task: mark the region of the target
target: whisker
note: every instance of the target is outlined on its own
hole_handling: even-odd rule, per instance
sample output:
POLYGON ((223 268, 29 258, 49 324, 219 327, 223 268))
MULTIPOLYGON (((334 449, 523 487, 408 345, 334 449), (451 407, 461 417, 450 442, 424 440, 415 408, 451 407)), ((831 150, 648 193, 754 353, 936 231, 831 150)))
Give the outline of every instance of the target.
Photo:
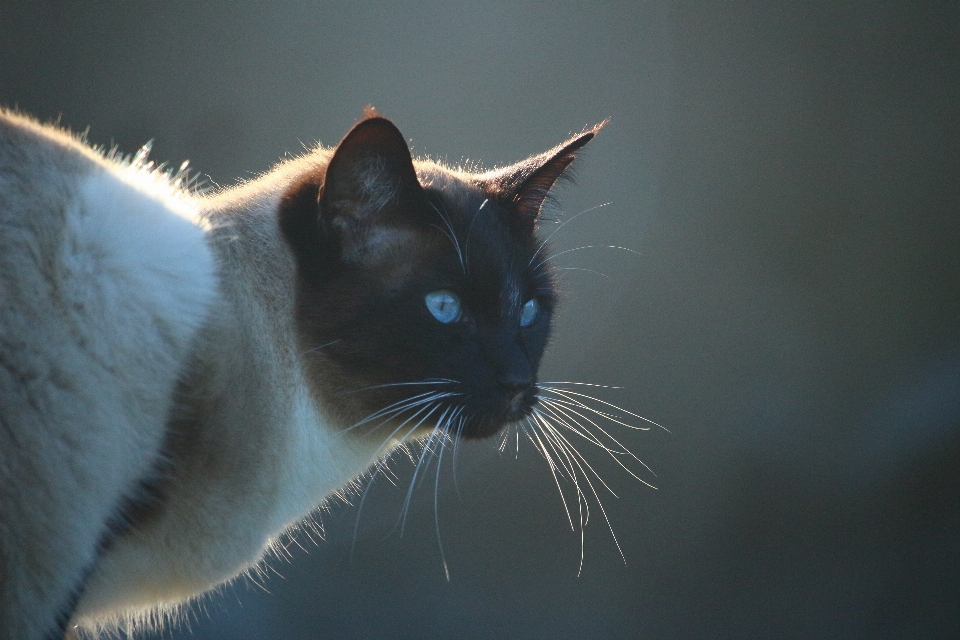
POLYGON ((439 526, 439 485, 444 447, 441 442, 441 444, 437 460, 437 467, 434 486, 434 519, 438 545, 447 582, 450 582, 450 573, 446 558, 439 526))
MULTIPOLYGON (((391 440, 393 440, 395 435, 406 425, 413 421, 419 415, 428 409, 430 410, 409 430, 404 435, 399 441, 403 442, 418 429, 440 405, 438 403, 432 402, 423 407, 411 416, 402 422, 387 437, 383 442, 380 449, 382 451, 389 451, 391 440)), ((407 448, 403 445, 403 449, 411 460, 413 462, 412 456, 407 448)))
MULTIPOLYGON (((538 389, 566 395, 566 396, 573 395, 597 402, 610 407, 624 413, 664 430, 668 433, 670 433, 669 429, 650 419, 622 408, 609 402, 584 394, 572 391, 549 386, 537 385, 538 389)), ((586 385, 586 383, 544 383, 547 384, 583 384, 587 386, 598 386, 602 387, 602 385, 586 385)), ((646 428, 632 425, 625 425, 638 430, 646 430, 646 428)), ((610 388, 618 389, 622 387, 607 387, 610 388)))
POLYGON ((611 389, 623 389, 624 387, 581 382, 565 381, 545 381, 538 383, 538 387, 541 385, 572 385, 593 387, 611 389))
MULTIPOLYGON (((551 399, 582 408, 602 417, 608 418, 612 420, 619 420, 620 416, 611 412, 598 409, 589 405, 585 402, 569 396, 569 394, 561 394, 563 390, 543 389, 544 393, 554 393, 559 395, 551 396, 546 395, 543 393, 537 394, 538 397, 551 399)), ((624 426, 641 430, 649 430, 649 427, 638 427, 625 422, 624 426)), ((613 407, 617 410, 627 414, 626 410, 622 410, 618 407, 613 407)), ((587 398, 600 402, 602 401, 588 396, 587 398)))
POLYGON ((457 384, 456 380, 441 378, 429 379, 419 381, 402 382, 390 383, 386 383, 367 386, 356 389, 343 391, 339 391, 336 395, 346 395, 376 389, 403 386, 421 386, 428 385, 457 384))
POLYGON ((465 259, 466 267, 466 274, 469 278, 469 253, 471 234, 475 223, 479 217, 480 212, 488 202, 488 198, 484 200, 478 208, 476 212, 471 219, 464 244, 465 259))
POLYGON ((597 428, 605 435, 612 440, 616 440, 611 435, 590 418, 577 411, 577 409, 582 409, 590 412, 611 422, 639 430, 649 430, 649 427, 637 427, 618 419, 617 417, 607 412, 601 411, 580 402, 562 397, 553 398, 545 396, 538 395, 538 399, 545 402, 549 402, 559 407, 563 407, 568 411, 588 421, 597 428))
POLYGON ((560 442, 549 436, 554 429, 539 412, 536 419, 540 426, 539 431, 543 433, 544 438, 555 452, 565 460, 565 465, 569 467, 569 473, 574 486, 577 498, 581 544, 581 551, 580 564, 578 570, 578 576, 582 573, 585 548, 585 527, 589 523, 590 515, 589 501, 580 486, 574 463, 575 461, 571 459, 571 452, 560 442))
POLYGON ((574 486, 578 488, 578 478, 575 467, 569 457, 569 454, 565 451, 558 450, 555 443, 550 439, 546 437, 546 433, 543 428, 552 429, 546 417, 539 411, 535 413, 535 417, 537 424, 540 428, 535 432, 539 434, 544 433, 542 441, 545 441, 558 457, 557 458, 559 465, 558 470, 561 476, 566 478, 573 482, 574 486))
POLYGON ((602 248, 615 249, 629 252, 641 256, 643 255, 639 252, 630 248, 614 245, 586 245, 577 247, 557 252, 542 260, 532 268, 535 270, 544 264, 560 256, 568 253, 585 249, 598 248, 602 248))
POLYGON ((406 410, 440 399, 454 396, 459 394, 452 392, 425 392, 406 399, 398 401, 378 410, 343 431, 348 431, 370 422, 384 416, 388 416, 384 420, 371 430, 375 430, 394 417, 406 410))
POLYGON ((567 437, 552 425, 548 420, 540 424, 549 425, 548 436, 551 439, 556 439, 557 443, 564 445, 564 448, 570 452, 573 460, 582 473, 586 474, 584 467, 591 472, 597 480, 609 493, 615 497, 619 497, 589 463, 576 447, 571 443, 567 437))
POLYGON ((565 428, 603 449, 607 454, 612 456, 617 463, 636 479, 651 488, 657 488, 653 485, 639 477, 620 460, 616 455, 624 455, 633 458, 650 473, 656 477, 655 472, 630 450, 594 422, 583 416, 578 415, 591 423, 605 435, 616 446, 621 449, 613 449, 604 444, 581 423, 573 417, 569 415, 568 410, 558 406, 549 407, 552 416, 565 428), (563 417, 556 415, 555 411, 561 411, 563 417), (574 427, 571 422, 580 428, 574 427))
MULTIPOLYGON (((413 476, 410 481, 410 486, 407 491, 407 495, 401 508, 398 523, 400 526, 400 535, 403 536, 403 531, 407 521, 407 512, 410 507, 410 498, 413 494, 413 489, 417 479, 417 474, 420 470, 420 466, 423 462, 425 456, 430 442, 437 433, 437 427, 434 427, 430 434, 423 451, 420 455, 419 461, 415 461, 410 453, 410 449, 405 446, 402 448, 409 458, 411 463, 415 465, 413 476)), ((423 424, 441 405, 437 404, 432 407, 429 412, 407 431, 403 439, 407 438, 423 424)))
MULTIPOLYGON (((544 402, 553 403, 555 407, 569 417, 569 411, 589 422, 618 447, 622 448, 623 452, 616 452, 631 456, 656 477, 656 473, 625 446, 595 422, 572 407, 582 409, 621 425, 640 430, 648 430, 650 427, 639 427, 619 420, 617 416, 596 409, 576 399, 570 399, 569 394, 595 401, 611 407, 617 410, 655 425, 667 431, 664 427, 650 420, 621 408, 608 402, 583 394, 557 389, 548 389, 552 392, 564 394, 558 398, 550 398, 541 395, 537 397, 544 402)), ((603 445, 599 445, 610 453, 615 453, 615 451, 603 445)), ((649 486, 654 487, 641 480, 649 486)))
POLYGON ((528 267, 536 257, 545 247, 551 238, 555 235, 567 224, 581 216, 592 211, 593 211, 612 204, 608 202, 584 210, 572 216, 563 222, 540 243, 536 251, 528 262, 528 267))
POLYGON ((564 427, 597 446, 604 449, 608 452, 620 454, 633 455, 629 450, 618 443, 598 425, 589 418, 580 414, 576 414, 575 410, 565 410, 566 408, 561 405, 557 405, 553 399, 540 398, 543 409, 549 412, 551 416, 561 422, 564 427), (587 421, 612 440, 616 445, 621 447, 621 450, 612 450, 601 442, 594 434, 574 417, 569 414, 574 413, 579 417, 587 421), (574 427, 569 421, 578 426, 574 427))
MULTIPOLYGON (((461 409, 451 407, 447 407, 437 420, 436 424, 424 444, 423 450, 417 463, 406 496, 402 510, 402 516, 400 532, 402 536, 404 529, 409 506, 419 472, 428 452, 431 451, 431 446, 434 440, 439 434, 444 433, 443 428, 448 415, 452 416, 461 409)), ((442 439, 439 443, 441 447, 443 446, 442 439)))
MULTIPOLYGON (((432 406, 428 404, 422 408, 412 416, 408 418, 392 431, 384 441, 383 445, 381 445, 380 450, 389 450, 389 443, 393 438, 405 425, 410 423, 419 414, 429 409, 428 413, 409 429, 402 440, 410 435, 424 423, 429 417, 439 406, 437 403, 432 406)), ((377 475, 383 470, 388 469, 387 465, 391 456, 388 455, 377 463, 364 491, 361 498, 355 523, 353 543, 351 545, 351 558, 356 540, 359 525, 360 515, 366 497, 377 475)), ((391 478, 391 482, 395 483, 391 478)))
POLYGON ((500 436, 500 440, 496 447, 496 448, 501 454, 505 450, 506 444, 509 437, 509 433, 505 428, 500 436))
POLYGON ((358 505, 350 551, 350 560, 353 560, 356 543, 358 536, 360 519, 364 504, 368 494, 373 485, 376 478, 380 472, 387 464, 388 458, 384 458, 376 464, 364 489, 361 495, 360 501, 358 505))
POLYGON ((310 353, 316 352, 321 350, 332 345, 342 341, 342 339, 337 339, 332 341, 309 349, 301 353, 301 356, 310 353))
MULTIPOLYGON (((552 405, 554 410, 562 412, 568 418, 589 433, 583 425, 569 414, 572 413, 587 421, 595 427, 615 445, 622 450, 612 449, 602 444, 591 434, 589 440, 612 454, 628 455, 636 460, 656 477, 656 473, 631 451, 593 420, 570 407, 571 402, 566 402, 560 399, 540 398, 544 403, 552 405)), ((576 404, 573 406, 582 407, 615 423, 624 424, 605 413, 580 404, 576 404)))
POLYGON ((458 256, 462 269, 466 275, 466 265, 463 254, 452 225, 447 216, 445 215, 431 202, 431 206, 444 222, 449 232, 448 233, 438 227, 438 229, 448 237, 453 244, 458 256))
POLYGON ((556 439, 556 444, 569 453, 573 462, 581 472, 585 481, 590 489, 605 520, 612 537, 624 563, 626 563, 626 559, 598 493, 589 475, 584 468, 588 469, 601 484, 616 498, 616 495, 570 442, 558 431, 546 422, 540 422, 545 429, 544 434, 550 441, 556 439))
POLYGON ((610 279, 611 277, 606 274, 592 269, 576 267, 554 267, 553 269, 554 271, 573 270, 587 272, 595 274, 601 276, 605 278, 610 279))
POLYGON ((547 464, 558 490, 568 522, 572 531, 575 531, 570 510, 558 477, 556 464, 552 458, 549 452, 541 441, 539 435, 536 431, 534 426, 530 423, 528 418, 527 424, 532 428, 529 432, 526 428, 523 429, 525 434, 530 441, 546 460, 547 464))
POLYGON ((627 455, 633 458, 648 471, 655 476, 656 474, 641 460, 627 448, 593 421, 588 418, 581 416, 597 428, 617 446, 621 448, 619 451, 608 447, 602 443, 579 422, 567 414, 566 410, 561 407, 554 407, 550 408, 552 416, 564 427, 580 436, 604 450, 609 455, 632 477, 651 488, 656 489, 656 487, 638 476, 635 472, 625 465, 615 454, 627 455), (555 410, 562 412, 567 418, 580 427, 580 429, 575 428, 565 419, 552 412, 555 410))
POLYGON ((458 423, 453 440, 452 467, 452 472, 455 490, 459 499, 462 500, 458 483, 457 468, 462 433, 464 428, 468 421, 469 417, 461 414, 458 418, 458 423))
MULTIPOLYGON (((653 426, 666 430, 663 426, 647 418, 584 392, 583 387, 618 389, 622 387, 567 381, 553 381, 536 384, 536 402, 525 419, 502 431, 496 446, 503 453, 511 437, 515 439, 515 456, 519 457, 520 431, 543 458, 558 492, 568 525, 581 539, 579 575, 583 572, 585 552, 585 529, 597 508, 624 563, 626 559, 600 494, 618 495, 600 474, 601 466, 592 464, 580 449, 579 438, 602 450, 633 478, 656 489, 639 474, 656 474, 613 434, 617 431, 609 423, 639 430, 648 430, 653 426), (572 489, 576 498, 576 507, 568 492, 572 489), (573 509, 578 511, 578 522, 574 522, 573 509)), ((438 378, 426 380, 380 384, 341 392, 354 393, 388 387, 410 387, 410 395, 373 411, 350 428, 365 425, 373 431, 390 424, 380 450, 386 452, 397 443, 414 467, 403 496, 395 527, 403 536, 417 487, 429 483, 432 472, 434 528, 445 577, 449 581, 451 576, 439 522, 439 489, 444 458, 450 459, 456 492, 460 496, 457 468, 462 436, 475 417, 467 414, 466 396, 456 380, 438 378), (415 434, 425 434, 413 443, 407 441, 415 434), (453 449, 449 457, 444 452, 448 446, 453 449)), ((360 497, 351 548, 351 558, 357 542, 362 510, 375 481, 380 477, 391 478, 395 471, 387 464, 394 456, 388 455, 373 465, 360 497)), ((467 254, 458 252, 465 267, 467 254)))

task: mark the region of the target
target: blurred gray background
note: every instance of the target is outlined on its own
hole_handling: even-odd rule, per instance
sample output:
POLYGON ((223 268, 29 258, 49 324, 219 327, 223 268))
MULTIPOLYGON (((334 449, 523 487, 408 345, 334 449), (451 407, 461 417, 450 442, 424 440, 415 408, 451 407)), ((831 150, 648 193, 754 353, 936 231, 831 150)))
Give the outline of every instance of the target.
POLYGON ((268 169, 277 159, 317 140, 334 145, 370 102, 398 124, 417 154, 494 166, 544 150, 586 125, 612 118, 582 159, 576 185, 560 192, 565 217, 610 202, 565 227, 555 249, 613 243, 638 251, 582 250, 557 258, 562 266, 594 270, 564 272, 565 306, 541 378, 622 386, 601 396, 670 429, 614 432, 656 472, 654 491, 631 478, 597 449, 580 448, 620 497, 601 496, 626 560, 625 564, 596 507, 582 541, 570 528, 546 465, 526 442, 499 453, 490 442, 468 447, 460 459, 456 482, 444 466, 438 494, 439 529, 452 579, 445 579, 433 513, 433 475, 416 492, 403 536, 395 526, 413 465, 397 460, 398 487, 378 481, 363 507, 339 505, 322 515, 327 539, 274 560, 262 588, 244 580, 203 601, 163 638, 929 638, 960 637, 960 20, 957 2, 702 2, 114 3, 0 2, 0 6, 0 103, 88 132, 91 141, 130 153, 153 138, 155 159, 177 166, 187 158, 208 184, 227 185, 268 169))

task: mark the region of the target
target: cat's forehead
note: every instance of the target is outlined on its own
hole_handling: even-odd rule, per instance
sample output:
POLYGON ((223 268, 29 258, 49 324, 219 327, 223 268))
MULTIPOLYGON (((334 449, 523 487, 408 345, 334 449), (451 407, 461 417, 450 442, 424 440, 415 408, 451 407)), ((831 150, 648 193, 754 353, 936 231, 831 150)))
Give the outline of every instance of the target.
POLYGON ((448 168, 428 160, 424 161, 414 161, 418 180, 426 190, 442 197, 449 207, 456 210, 460 213, 469 214, 471 210, 477 208, 483 201, 488 199, 490 195, 476 178, 475 174, 448 168))
POLYGON ((370 230, 364 251, 355 255, 383 289, 396 292, 433 287, 454 289, 495 316, 515 314, 522 304, 531 284, 530 255, 536 248, 511 229, 508 210, 475 175, 450 169, 429 161, 416 161, 417 177, 427 198, 409 204, 416 209, 403 212, 390 223, 370 230))
POLYGON ((454 195, 460 201, 445 198, 437 205, 446 220, 441 219, 433 236, 433 255, 440 258, 448 272, 447 277, 458 283, 462 289, 460 293, 480 304, 494 315, 510 315, 519 309, 531 276, 528 251, 524 245, 516 239, 502 219, 504 212, 499 205, 477 194, 459 192, 454 195))

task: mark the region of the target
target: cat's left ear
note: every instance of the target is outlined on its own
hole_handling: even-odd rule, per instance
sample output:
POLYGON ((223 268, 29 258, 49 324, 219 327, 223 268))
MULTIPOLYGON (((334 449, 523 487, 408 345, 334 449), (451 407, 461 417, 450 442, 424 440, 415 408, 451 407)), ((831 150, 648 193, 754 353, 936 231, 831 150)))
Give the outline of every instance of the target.
POLYGON ((568 169, 581 148, 589 142, 608 121, 604 120, 593 127, 585 130, 549 151, 531 157, 516 164, 481 175, 480 182, 490 192, 511 212, 517 229, 523 234, 532 234, 544 203, 548 198, 553 187, 560 179, 569 179, 568 169))

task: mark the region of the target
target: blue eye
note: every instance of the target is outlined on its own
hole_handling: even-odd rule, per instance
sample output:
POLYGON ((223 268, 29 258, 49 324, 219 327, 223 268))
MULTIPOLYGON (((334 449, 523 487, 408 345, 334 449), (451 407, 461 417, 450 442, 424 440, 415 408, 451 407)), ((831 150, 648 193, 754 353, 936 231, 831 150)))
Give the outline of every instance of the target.
POLYGON ((460 319, 462 315, 461 304, 459 299, 454 293, 444 290, 440 290, 426 294, 425 299, 425 304, 432 315, 440 322, 446 324, 454 322, 460 319))
POLYGON ((521 310, 520 321, 521 327, 528 327, 534 322, 538 314, 539 306, 535 299, 529 299, 523 306, 521 310))

